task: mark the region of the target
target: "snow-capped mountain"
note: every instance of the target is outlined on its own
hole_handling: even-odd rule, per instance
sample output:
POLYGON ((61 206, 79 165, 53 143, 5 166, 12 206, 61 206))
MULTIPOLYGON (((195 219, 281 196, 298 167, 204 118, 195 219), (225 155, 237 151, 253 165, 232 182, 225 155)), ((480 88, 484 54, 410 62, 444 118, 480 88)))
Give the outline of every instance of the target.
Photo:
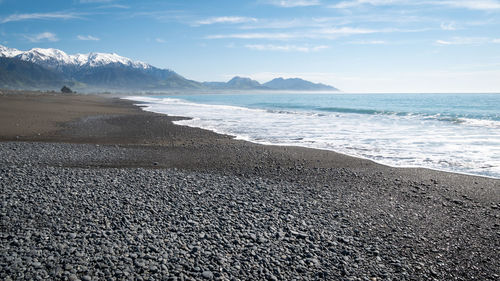
POLYGON ((24 52, 13 48, 9 48, 5 46, 0 45, 0 57, 13 57, 18 55, 22 53, 24 52))
POLYGON ((124 92, 139 91, 160 91, 176 89, 207 90, 305 90, 309 91, 324 90, 334 91, 338 89, 327 85, 316 84, 300 79, 275 79, 267 83, 262 84, 249 78, 236 77, 227 82, 206 82, 202 83, 187 79, 169 69, 161 69, 140 61, 136 61, 115 54, 94 52, 86 54, 79 54, 69 55, 60 50, 51 48, 46 49, 36 48, 25 51, 10 48, 0 45, 0 88, 47 90, 61 89, 62 85, 67 85, 81 92, 87 92, 107 90, 124 92))
POLYGON ((63 51, 51 48, 46 49, 36 48, 25 51, 10 48, 0 45, 0 72, 3 76, 0 80, 0 87, 19 88, 29 85, 29 88, 37 87, 42 81, 37 80, 37 77, 44 77, 42 85, 58 85, 63 82, 70 85, 81 91, 110 90, 126 91, 139 90, 158 90, 171 89, 200 88, 202 83, 189 80, 168 69, 160 69, 143 62, 132 60, 114 53, 102 53, 94 52, 86 54, 79 54, 69 55, 63 51))
POLYGON ((128 58, 120 56, 114 53, 111 54, 107 53, 90 53, 86 55, 78 54, 77 55, 80 65, 88 65, 92 67, 97 66, 107 65, 109 64, 118 63, 136 68, 149 69, 153 67, 146 63, 139 61, 133 61, 128 58))
POLYGON ((46 49, 38 48, 34 48, 27 51, 23 51, 3 46, 0 45, 0 57, 16 58, 21 60, 30 62, 50 68, 58 69, 65 66, 79 67, 86 66, 92 67, 116 64, 147 70, 153 67, 146 63, 138 61, 134 61, 128 58, 120 56, 114 53, 113 54, 105 53, 94 53, 69 55, 60 50, 51 48, 46 49))

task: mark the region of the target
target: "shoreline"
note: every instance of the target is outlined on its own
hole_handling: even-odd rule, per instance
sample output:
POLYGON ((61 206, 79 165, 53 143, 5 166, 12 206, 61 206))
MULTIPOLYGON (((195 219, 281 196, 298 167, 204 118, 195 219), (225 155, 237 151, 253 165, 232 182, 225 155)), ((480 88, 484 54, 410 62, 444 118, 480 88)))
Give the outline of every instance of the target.
MULTIPOLYGON (((116 131, 117 136, 110 136, 109 131, 102 134, 92 131, 102 129, 102 122, 107 123, 106 118, 124 117, 132 119, 142 117, 146 119, 155 118, 163 119, 158 126, 164 126, 170 123, 169 128, 184 133, 182 139, 194 132, 198 135, 208 135, 212 138, 208 143, 212 145, 214 140, 218 145, 225 145, 232 142, 245 143, 251 147, 269 148, 280 151, 290 150, 296 154, 298 150, 302 157, 308 154, 315 154, 317 163, 326 158, 340 158, 329 162, 330 166, 334 162, 333 166, 353 168, 379 166, 384 169, 391 170, 406 171, 405 174, 435 174, 439 176, 458 177, 483 179, 499 182, 498 178, 472 174, 454 172, 424 167, 403 167, 384 164, 371 159, 350 155, 332 150, 306 147, 304 146, 263 144, 242 139, 238 139, 234 136, 196 127, 175 124, 176 121, 192 119, 191 117, 173 116, 147 111, 133 101, 120 97, 97 94, 86 94, 68 95, 57 93, 49 93, 31 92, 27 96, 36 97, 46 97, 58 99, 70 99, 67 103, 80 103, 76 107, 82 109, 69 114, 71 119, 62 120, 51 120, 58 128, 50 127, 51 131, 45 134, 34 132, 27 136, 5 136, 5 132, 0 133, 0 142, 7 141, 31 141, 54 142, 107 144, 157 147, 165 147, 172 146, 171 134, 165 134, 165 132, 156 132, 155 140, 151 142, 150 136, 136 138, 131 134, 123 131, 125 127, 120 128, 121 131, 116 131), (98 124, 90 124, 94 121, 98 124), (91 127, 97 125, 95 129, 91 127)), ((145 163, 136 167, 151 167, 152 165, 145 163)), ((13 94, 3 94, 3 96, 19 96, 17 92, 13 94)), ((63 112, 64 118, 68 117, 68 112, 63 112)), ((55 101, 49 100, 55 104, 60 103, 60 100, 55 101)), ((141 133, 146 132, 146 128, 142 128, 141 133)), ((49 108, 48 112, 55 110, 55 108, 49 108)), ((48 118, 42 115, 41 120, 48 118)), ((6 127, 4 122, 0 127, 6 127)), ((148 124, 151 120, 145 120, 148 124)), ((35 130, 30 126, 31 131, 35 130)))
MULTIPOLYGON (((391 165, 386 163, 380 162, 376 160, 365 157, 359 156, 337 151, 333 149, 327 149, 317 148, 292 144, 276 144, 265 142, 258 142, 243 138, 238 138, 238 136, 233 135, 202 128, 200 127, 178 124, 177 121, 173 121, 174 124, 180 126, 184 126, 206 130, 222 135, 226 135, 232 137, 236 140, 244 141, 260 145, 269 146, 300 148, 310 149, 328 152, 333 152, 344 155, 350 157, 357 158, 363 160, 369 161, 379 165, 385 166, 390 168, 403 169, 421 169, 433 171, 474 177, 485 178, 495 180, 500 180, 500 177, 497 177, 485 175, 454 171, 420 166, 399 166, 391 165)), ((192 117, 180 116, 182 118, 188 119, 192 119, 192 117)), ((166 116, 170 116, 168 114, 158 113, 156 114, 162 114, 166 116)), ((141 106, 137 105, 136 106, 143 108, 141 106)))
MULTIPOLYGON (((347 153, 341 152, 331 149, 327 149, 317 148, 292 144, 276 144, 264 142, 259 142, 250 140, 233 135, 202 128, 201 127, 178 124, 177 121, 173 121, 173 124, 180 126, 184 126, 194 128, 210 131, 220 135, 224 135, 229 136, 235 139, 259 145, 267 146, 284 147, 296 148, 309 149, 327 152, 332 152, 336 153, 350 157, 372 162, 375 164, 385 166, 389 168, 402 169, 420 169, 438 172, 467 176, 483 178, 495 180, 500 180, 500 177, 489 176, 485 175, 475 174, 463 172, 444 170, 434 168, 419 166, 399 166, 391 165, 386 163, 380 162, 376 160, 365 157, 355 155, 351 155, 347 153)), ((192 117, 182 116, 178 117, 188 120, 186 119, 192 119, 192 117)), ((168 114, 158 113, 156 114, 162 114, 166 116, 170 116, 168 114)), ((135 106, 142 107, 137 105, 135 106)))
MULTIPOLYGON (((370 158, 338 151, 333 149, 321 148, 297 144, 289 144, 264 142, 254 141, 250 139, 215 130, 203 128, 201 127, 181 124, 177 121, 173 121, 174 124, 180 126, 185 126, 198 129, 211 131, 217 134, 229 136, 237 140, 245 141, 259 145, 270 146, 298 147, 302 148, 313 149, 323 151, 330 151, 347 156, 373 162, 373 163, 385 166, 392 168, 409 169, 425 169, 433 171, 449 173, 484 178, 496 180, 500 180, 500 176, 493 176, 482 174, 477 174, 453 170, 449 170, 430 167, 420 166, 415 166, 393 165, 386 163, 382 161, 378 161, 370 158)), ((127 96, 125 97, 120 97, 120 99, 133 102, 133 105, 138 107, 142 110, 146 112, 151 112, 156 114, 160 114, 166 116, 171 116, 164 113, 148 110, 148 105, 143 101, 137 101, 131 98, 136 96, 127 96)), ((179 121, 188 120, 192 120, 194 117, 186 116, 173 116, 183 118, 179 121)))
POLYGON ((496 280, 500 275, 500 180, 418 168, 396 168, 330 151, 299 147, 260 145, 201 129, 172 124, 181 118, 147 112, 127 101, 100 96, 28 95, 10 97, 0 94, 0 165, 0 184, 2 189, 0 279, 28 279, 40 275, 58 279, 121 279, 131 277, 203 279, 334 280, 496 280), (12 120, 22 120, 26 125, 21 131, 12 120))

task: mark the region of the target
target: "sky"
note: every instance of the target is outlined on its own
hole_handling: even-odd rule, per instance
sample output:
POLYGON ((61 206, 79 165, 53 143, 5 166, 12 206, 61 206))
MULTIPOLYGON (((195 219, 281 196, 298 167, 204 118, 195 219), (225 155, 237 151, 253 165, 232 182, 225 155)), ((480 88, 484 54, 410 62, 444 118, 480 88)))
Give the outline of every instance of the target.
POLYGON ((109 52, 149 63, 157 67, 171 69, 189 79, 200 81, 226 81, 236 75, 252 78, 262 83, 277 77, 297 77, 334 86, 345 92, 398 92, 402 93, 429 92, 500 92, 500 0, 228 0, 144 0, 140 1, 120 0, 50 0, 44 1, 0 0, 0 45, 23 50, 37 47, 60 49, 69 54, 96 52, 109 52))

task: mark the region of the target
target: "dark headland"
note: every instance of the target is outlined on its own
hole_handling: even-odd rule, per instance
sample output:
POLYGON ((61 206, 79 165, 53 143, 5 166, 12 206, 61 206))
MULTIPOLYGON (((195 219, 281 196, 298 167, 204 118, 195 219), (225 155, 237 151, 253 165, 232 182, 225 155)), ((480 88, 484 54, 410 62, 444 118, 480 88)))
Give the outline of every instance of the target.
POLYGON ((172 121, 182 118, 144 112, 129 101, 93 95, 4 92, 0 95, 0 185, 1 189, 0 224, 0 280, 384 280, 500 280, 500 180, 421 169, 393 168, 332 152, 305 148, 258 145, 199 129, 174 125, 172 121))

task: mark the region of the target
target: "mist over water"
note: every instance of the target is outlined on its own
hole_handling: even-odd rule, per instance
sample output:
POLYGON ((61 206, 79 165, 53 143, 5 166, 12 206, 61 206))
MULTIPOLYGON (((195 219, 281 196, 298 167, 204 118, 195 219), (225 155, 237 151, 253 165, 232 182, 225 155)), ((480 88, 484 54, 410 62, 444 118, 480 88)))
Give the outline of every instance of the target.
POLYGON ((202 128, 258 143, 280 145, 292 145, 331 150, 355 156, 371 159, 384 164, 400 167, 421 167, 500 178, 500 94, 233 94, 205 95, 128 97, 145 106, 144 110, 171 115, 193 117, 189 120, 177 121, 176 124, 202 128))

